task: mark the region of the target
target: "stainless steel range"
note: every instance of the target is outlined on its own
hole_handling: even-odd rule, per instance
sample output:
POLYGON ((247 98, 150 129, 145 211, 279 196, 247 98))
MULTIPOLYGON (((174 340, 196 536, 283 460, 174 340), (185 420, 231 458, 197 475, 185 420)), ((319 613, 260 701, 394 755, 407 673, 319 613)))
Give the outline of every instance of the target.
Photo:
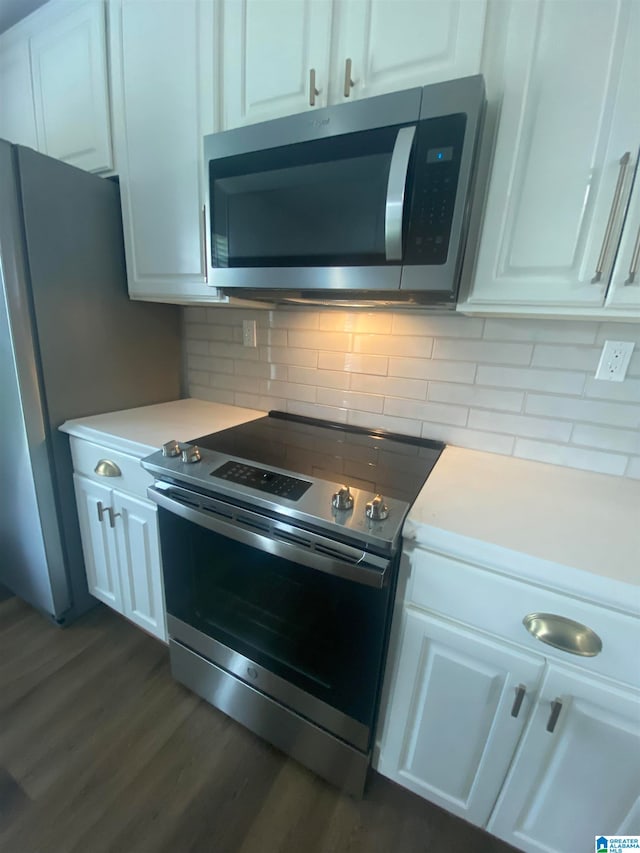
POLYGON ((157 480, 147 493, 158 505, 172 674, 199 695, 335 784, 358 796, 363 792, 371 754, 400 555, 402 527, 408 511, 445 446, 440 443, 310 419, 272 411, 265 417, 179 445, 173 440, 142 462, 157 480))

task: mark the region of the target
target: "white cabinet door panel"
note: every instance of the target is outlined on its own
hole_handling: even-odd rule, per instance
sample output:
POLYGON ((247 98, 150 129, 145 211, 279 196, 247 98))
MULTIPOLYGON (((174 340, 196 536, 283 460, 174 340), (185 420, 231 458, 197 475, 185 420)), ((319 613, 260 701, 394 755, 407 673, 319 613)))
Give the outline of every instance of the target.
POLYGON ((22 39, 10 44, 4 39, 0 39, 0 138, 38 150, 38 143, 33 98, 31 71, 28 42, 22 39))
POLYGON ((146 630, 166 641, 166 633, 157 520, 157 511, 154 506, 119 493, 114 493, 114 508, 118 515, 116 526, 120 569, 121 573, 123 608, 123 614, 146 630))
POLYGON ((387 713, 378 770, 416 793, 478 825, 484 825, 497 796, 525 721, 531 709, 536 686, 544 665, 544 660, 410 608, 405 608, 405 630, 398 655, 399 660, 392 701, 387 713), (521 685, 524 692, 517 715, 513 716, 516 695, 521 685))
POLYGON ((122 601, 118 570, 118 559, 115 535, 110 525, 107 508, 111 506, 112 494, 111 489, 74 473, 74 482, 82 544, 89 590, 94 596, 118 611, 122 613, 122 601))
POLYGON ((524 0, 511 6, 507 40, 503 105, 471 303, 498 302, 514 304, 602 306, 614 253, 607 254, 599 281, 593 283, 624 151, 637 149, 639 118, 628 111, 630 81, 624 59, 633 42, 628 30, 635 20, 628 0, 591 0, 587 15, 582 0, 565 0, 561 3, 541 0, 524 0))
POLYGON ((100 0, 67 7, 74 10, 48 25, 30 38, 36 117, 41 152, 90 171, 107 171, 113 167, 111 143, 104 5, 100 0))
POLYGON ((112 6, 112 48, 114 56, 114 110, 121 186, 129 294, 139 298, 194 297, 211 298, 215 293, 206 285, 203 257, 203 175, 202 136, 213 129, 213 24, 212 3, 194 0, 126 0, 112 6))
POLYGON ((316 70, 316 86, 320 93, 316 98, 316 106, 324 106, 327 102, 331 8, 330 0, 226 0, 223 6, 223 31, 222 48, 224 60, 222 125, 224 129, 300 112, 310 108, 310 69, 316 70))
POLYGON ((444 3, 439 0, 346 0, 338 5, 338 37, 332 69, 332 101, 336 103, 346 100, 344 94, 345 62, 348 57, 352 60, 350 99, 356 99, 479 73, 486 7, 484 0, 454 0, 444 3))
POLYGON ((594 837, 599 835, 640 834, 640 698, 637 693, 621 690, 573 671, 551 665, 545 678, 539 699, 507 778, 488 827, 490 831, 522 850, 538 853, 570 853, 593 849, 594 837), (552 705, 557 698, 562 706, 554 731, 548 731, 552 705))
POLYGON ((631 197, 620 244, 611 280, 609 291, 607 295, 606 306, 628 310, 635 313, 635 316, 640 317, 640 175, 636 174, 634 190, 631 197))

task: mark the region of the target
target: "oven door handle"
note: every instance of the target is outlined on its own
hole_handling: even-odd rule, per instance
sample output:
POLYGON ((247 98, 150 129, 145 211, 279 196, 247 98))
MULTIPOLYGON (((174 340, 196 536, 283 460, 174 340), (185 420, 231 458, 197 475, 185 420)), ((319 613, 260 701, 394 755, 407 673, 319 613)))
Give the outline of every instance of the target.
MULTIPOLYGON (((155 486, 148 486, 147 496, 159 506, 186 520, 229 538, 271 554, 344 579, 375 588, 382 588, 387 584, 391 559, 371 554, 361 549, 351 547, 314 533, 298 529, 284 523, 268 519, 271 528, 269 534, 255 531, 243 526, 241 518, 230 522, 208 513, 206 507, 188 505, 170 496, 155 486), (288 536, 292 539, 304 537, 309 547, 285 540, 288 536)), ((262 516, 237 508, 237 515, 249 518, 253 516, 262 520, 262 516)), ((236 512, 236 507, 224 505, 231 512, 236 512)))

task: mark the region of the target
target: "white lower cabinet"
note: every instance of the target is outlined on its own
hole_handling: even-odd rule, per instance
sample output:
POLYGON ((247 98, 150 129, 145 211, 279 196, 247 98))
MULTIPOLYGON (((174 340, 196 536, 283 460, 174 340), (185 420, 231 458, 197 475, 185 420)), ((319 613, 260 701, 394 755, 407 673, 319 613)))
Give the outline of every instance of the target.
POLYGON ((397 605, 385 689, 388 699, 382 713, 376 769, 397 783, 494 834, 525 853, 571 853, 592 850, 596 835, 640 835, 640 669, 637 656, 639 629, 637 614, 625 613, 549 589, 437 552, 416 547, 404 565, 410 565, 404 603, 397 605), (596 657, 583 657, 535 640, 524 627, 522 616, 533 612, 553 614, 593 628, 602 639, 602 650, 596 657))
POLYGON ((640 693, 624 690, 555 665, 550 665, 540 695, 488 826, 489 831, 524 851, 568 853, 593 849, 594 835, 640 835, 640 693))
POLYGON ((89 590, 91 594, 126 617, 149 633, 165 641, 167 637, 156 505, 144 498, 149 475, 139 466, 139 459, 72 437, 72 451, 75 471, 74 480, 79 523, 89 590), (119 472, 103 478, 96 470, 105 459, 119 472))
POLYGON ((407 609, 392 702, 388 714, 392 723, 378 769, 416 793, 478 825, 485 825, 498 795, 516 745, 531 709, 537 685, 544 667, 544 659, 509 647, 440 619, 412 609, 407 609))
POLYGON ((122 598, 119 577, 116 539, 113 531, 110 527, 108 510, 112 497, 112 490, 85 477, 74 474, 75 491, 88 586, 92 595, 122 613, 122 598))

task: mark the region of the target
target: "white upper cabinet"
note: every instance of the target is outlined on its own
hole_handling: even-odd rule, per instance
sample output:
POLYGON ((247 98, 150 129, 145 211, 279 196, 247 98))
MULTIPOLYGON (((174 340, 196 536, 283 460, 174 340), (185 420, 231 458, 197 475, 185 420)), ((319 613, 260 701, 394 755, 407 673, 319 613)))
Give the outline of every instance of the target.
POLYGON ((51 0, 0 37, 0 135, 13 143, 22 144, 86 170, 97 172, 110 171, 113 167, 111 137, 104 1, 72 2, 68 0, 51 0))
MULTIPOLYGON (((638 231, 637 199, 633 215, 624 219, 640 144, 640 110, 637 103, 640 80, 640 5, 634 0, 590 0, 587 10, 583 0, 556 2, 524 0, 509 5, 503 78, 504 93, 473 289, 462 310, 506 306, 514 310, 588 316, 608 313, 603 308, 622 230, 638 231)), ((625 291, 618 280, 607 306, 638 302, 634 289, 625 291)), ((619 268, 620 278, 631 256, 634 234, 623 234, 625 261, 619 268)))
POLYGON ((202 145, 203 136, 214 131, 214 4, 195 0, 125 0, 110 4, 114 126, 121 189, 129 294, 135 298, 168 301, 216 298, 216 291, 206 285, 204 257, 204 210, 205 202, 202 145))
POLYGON ((221 45, 223 59, 222 130, 358 98, 394 91, 479 72, 485 17, 485 0, 355 0, 345 0, 333 6, 330 0, 223 0, 223 32, 221 45))
POLYGON ((337 5, 336 38, 331 96, 333 103, 390 92, 479 73, 486 7, 485 0, 394 0, 347 0, 337 5))
POLYGON ((102 0, 96 2, 76 3, 61 2, 43 10, 48 19, 38 18, 38 30, 30 38, 30 45, 34 98, 39 147, 42 152, 89 171, 109 171, 113 165, 111 142, 104 5, 102 0))
POLYGON ((14 143, 38 149, 29 52, 29 46, 26 40, 14 40, 11 35, 0 37, 0 137, 14 143))
POLYGON ((314 101, 316 106, 327 105, 331 19, 331 0, 226 0, 223 6, 223 30, 221 44, 224 60, 222 103, 222 128, 228 128, 304 111, 314 101), (317 94, 311 92, 312 74, 315 78, 317 94))
POLYGON ((606 300, 606 307, 633 310, 640 317, 640 177, 637 172, 617 255, 606 300))

